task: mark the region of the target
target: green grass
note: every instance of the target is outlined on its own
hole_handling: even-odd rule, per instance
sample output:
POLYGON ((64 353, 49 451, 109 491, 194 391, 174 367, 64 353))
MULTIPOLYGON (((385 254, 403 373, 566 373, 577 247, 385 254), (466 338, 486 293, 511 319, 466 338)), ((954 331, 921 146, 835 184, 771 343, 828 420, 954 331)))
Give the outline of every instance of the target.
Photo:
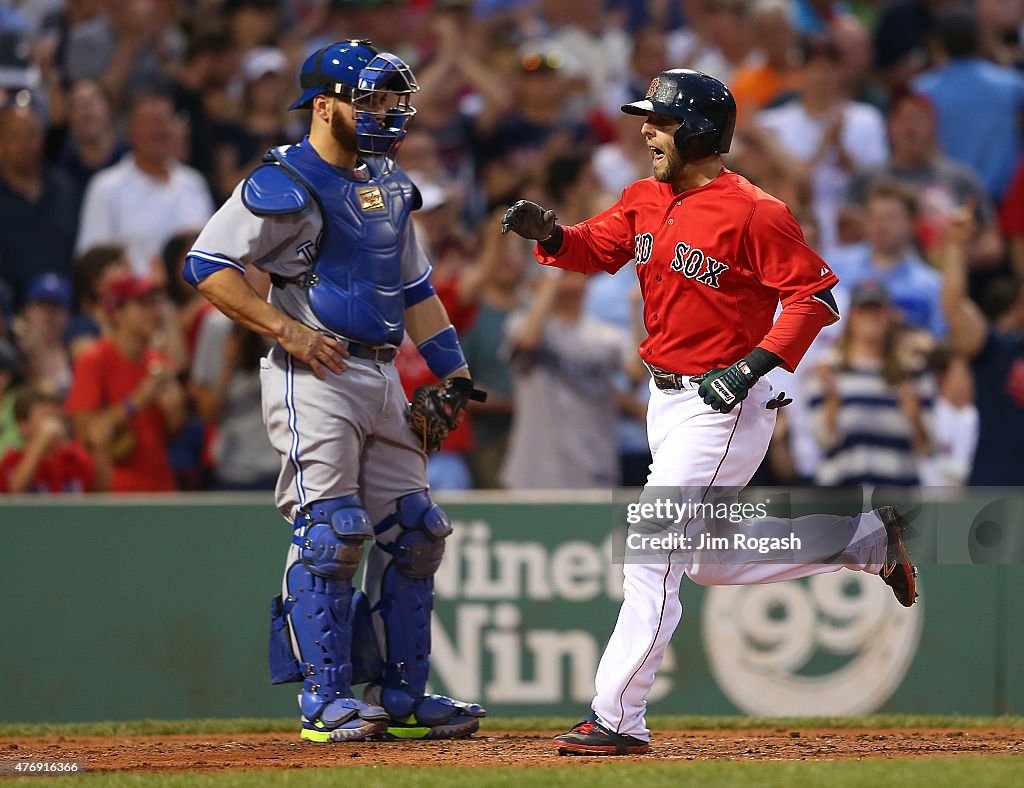
POLYGON ((1024 757, 999 756, 987 758, 966 757, 907 760, 753 762, 712 761, 668 763, 646 763, 641 760, 573 760, 564 767, 522 768, 513 766, 464 769, 345 767, 343 775, 339 769, 313 769, 207 774, 89 774, 64 778, 21 778, 11 781, 10 785, 101 786, 105 788, 149 788, 157 786, 172 788, 259 788, 282 785, 309 788, 344 785, 372 788, 379 786, 401 786, 405 788, 436 788, 465 785, 480 788, 491 786, 584 786, 591 788, 640 784, 647 788, 658 786, 698 785, 702 788, 729 788, 740 785, 755 785, 759 788, 809 788, 827 784, 831 788, 871 785, 925 786, 929 788, 1019 785, 1024 778, 1024 757))
MULTIPOLYGON (((818 727, 841 728, 974 728, 995 727, 1024 729, 1024 716, 876 715, 862 717, 784 717, 706 716, 655 716, 647 718, 651 730, 732 730, 752 728, 799 728, 818 727)), ((249 733, 295 733, 298 722, 293 718, 269 719, 243 718, 237 719, 162 720, 34 724, 0 723, 0 738, 48 736, 101 736, 238 734, 249 733)), ((493 730, 520 731, 530 730, 559 731, 576 722, 576 718, 544 717, 498 718, 483 719, 482 731, 493 730)))

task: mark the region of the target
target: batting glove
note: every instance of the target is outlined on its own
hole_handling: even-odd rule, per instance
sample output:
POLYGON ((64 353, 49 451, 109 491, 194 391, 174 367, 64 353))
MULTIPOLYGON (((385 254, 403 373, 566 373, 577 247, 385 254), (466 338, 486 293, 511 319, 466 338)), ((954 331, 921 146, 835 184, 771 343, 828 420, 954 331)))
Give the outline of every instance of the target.
POLYGON ((554 210, 546 210, 536 203, 524 200, 519 200, 510 207, 503 216, 501 233, 505 234, 511 231, 525 238, 540 241, 548 239, 554 230, 556 217, 554 210))
POLYGON ((728 367, 713 369, 689 379, 693 383, 699 383, 698 394, 713 410, 723 413, 728 413, 739 403, 745 399, 750 389, 760 377, 754 373, 745 358, 728 367))

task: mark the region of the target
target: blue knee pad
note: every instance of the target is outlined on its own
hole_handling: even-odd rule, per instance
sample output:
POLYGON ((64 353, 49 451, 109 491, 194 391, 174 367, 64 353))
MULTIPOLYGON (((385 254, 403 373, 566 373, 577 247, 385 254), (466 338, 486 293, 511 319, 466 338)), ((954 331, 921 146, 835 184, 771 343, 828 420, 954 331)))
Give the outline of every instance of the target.
POLYGON ((357 493, 340 498, 318 501, 311 505, 309 513, 297 519, 294 541, 300 548, 300 560, 312 573, 321 577, 349 581, 355 574, 362 556, 363 542, 373 537, 373 530, 369 516, 362 506, 357 493), (305 534, 299 533, 305 525, 305 534))
MULTIPOLYGON (((430 624, 433 605, 433 577, 440 565, 444 550, 444 540, 452 531, 451 523, 443 511, 433 503, 425 490, 399 498, 395 520, 402 527, 396 538, 388 543, 376 543, 393 557, 383 576, 379 608, 386 632, 386 650, 383 676, 381 680, 383 705, 393 717, 404 717, 411 713, 414 703, 425 695, 429 668, 430 642, 430 624)), ((378 532, 389 529, 393 521, 378 526, 378 532)))
POLYGON ((299 546, 299 559, 286 570, 287 598, 276 597, 272 604, 271 644, 270 649, 272 682, 304 681, 304 688, 300 702, 304 716, 313 719, 330 702, 340 697, 351 697, 352 669, 351 662, 353 577, 357 569, 365 540, 372 537, 372 526, 357 494, 339 498, 318 501, 296 520, 293 543, 299 546))

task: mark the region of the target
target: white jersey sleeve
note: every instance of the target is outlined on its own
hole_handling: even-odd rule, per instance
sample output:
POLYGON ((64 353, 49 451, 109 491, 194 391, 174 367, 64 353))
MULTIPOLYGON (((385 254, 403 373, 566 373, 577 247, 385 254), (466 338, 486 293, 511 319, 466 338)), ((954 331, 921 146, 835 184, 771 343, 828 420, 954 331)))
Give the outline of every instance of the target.
POLYGON ((252 265, 268 273, 291 277, 300 274, 309 269, 323 222, 318 208, 314 202, 297 213, 280 215, 257 216, 247 209, 241 199, 241 183, 225 203, 214 215, 201 232, 189 254, 201 260, 230 264, 243 271, 245 266, 252 265))

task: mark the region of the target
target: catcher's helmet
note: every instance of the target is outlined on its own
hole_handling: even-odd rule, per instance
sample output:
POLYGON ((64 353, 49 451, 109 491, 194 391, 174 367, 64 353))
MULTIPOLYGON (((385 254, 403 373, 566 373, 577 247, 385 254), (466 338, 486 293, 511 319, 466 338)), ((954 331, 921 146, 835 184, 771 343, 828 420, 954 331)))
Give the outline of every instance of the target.
POLYGON ((360 72, 353 95, 353 103, 360 152, 372 156, 384 156, 393 158, 406 135, 408 125, 417 111, 411 104, 411 96, 420 89, 411 70, 401 58, 389 52, 381 52, 374 56, 360 72))
POLYGON ((302 92, 299 98, 288 107, 289 110, 301 109, 309 106, 315 96, 326 93, 336 94, 350 98, 362 71, 378 52, 368 39, 354 39, 333 43, 316 51, 306 59, 300 71, 299 80, 302 92))
POLYGON ((674 134, 675 145, 683 159, 694 160, 729 151, 736 121, 736 103, 729 89, 719 80, 704 73, 688 69, 672 69, 660 73, 651 82, 645 98, 621 107, 624 113, 643 116, 651 112, 679 119, 681 124, 674 134))

